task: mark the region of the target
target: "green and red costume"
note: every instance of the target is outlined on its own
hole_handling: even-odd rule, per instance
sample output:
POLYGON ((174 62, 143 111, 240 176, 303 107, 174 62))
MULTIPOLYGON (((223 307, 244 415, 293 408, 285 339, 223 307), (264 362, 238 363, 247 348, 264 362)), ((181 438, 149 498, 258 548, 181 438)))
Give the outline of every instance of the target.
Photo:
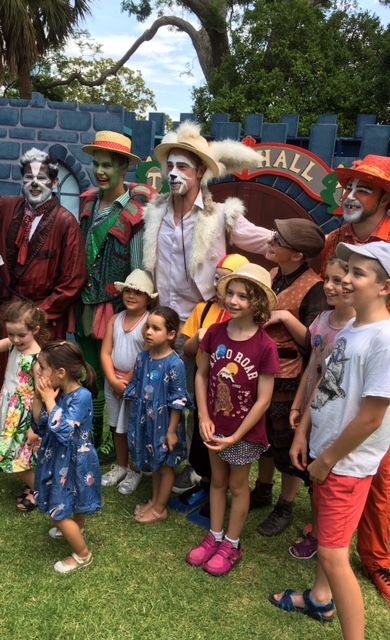
POLYGON ((88 279, 86 287, 82 291, 77 320, 77 338, 87 360, 94 368, 97 374, 98 396, 94 403, 94 430, 95 444, 99 447, 103 425, 104 393, 104 376, 100 362, 101 343, 110 317, 121 308, 122 300, 114 286, 115 281, 124 281, 129 273, 136 268, 142 268, 143 217, 143 208, 155 194, 155 190, 147 184, 128 184, 128 191, 114 201, 107 214, 102 216, 96 215, 99 207, 99 190, 94 188, 90 189, 81 195, 80 216, 80 225, 86 244, 88 279))

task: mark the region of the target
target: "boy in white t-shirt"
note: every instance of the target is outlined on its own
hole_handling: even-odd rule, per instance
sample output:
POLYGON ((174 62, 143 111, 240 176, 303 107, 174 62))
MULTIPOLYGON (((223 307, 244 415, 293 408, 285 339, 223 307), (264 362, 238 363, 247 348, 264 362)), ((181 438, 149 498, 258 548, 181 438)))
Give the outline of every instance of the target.
POLYGON ((315 581, 312 589, 300 594, 290 589, 270 596, 271 603, 286 611, 298 611, 323 622, 332 622, 335 605, 338 612, 344 640, 364 640, 364 607, 360 587, 349 562, 349 546, 361 516, 373 476, 390 445, 390 317, 386 306, 390 293, 390 245, 385 242, 373 242, 362 246, 342 243, 336 249, 336 256, 348 262, 348 273, 343 280, 344 296, 356 310, 356 319, 350 321, 338 335, 322 378, 314 394, 310 410, 305 413, 299 426, 290 453, 293 464, 300 469, 308 468, 313 484, 314 498, 318 512, 318 561, 315 581), (313 463, 307 465, 307 439, 313 463))

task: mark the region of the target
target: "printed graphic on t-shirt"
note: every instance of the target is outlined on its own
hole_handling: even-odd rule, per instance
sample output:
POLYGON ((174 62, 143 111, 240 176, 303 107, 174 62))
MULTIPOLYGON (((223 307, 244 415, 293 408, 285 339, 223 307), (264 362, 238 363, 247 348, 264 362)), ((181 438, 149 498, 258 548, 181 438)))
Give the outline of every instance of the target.
POLYGON ((350 359, 345 357, 345 353, 347 342, 345 338, 341 336, 335 343, 316 394, 311 405, 312 408, 319 410, 329 401, 345 397, 345 391, 342 386, 344 377, 345 362, 350 359))
POLYGON ((250 390, 241 387, 244 381, 258 378, 258 372, 249 357, 245 356, 241 351, 235 353, 224 344, 219 344, 211 358, 210 363, 212 369, 222 359, 224 360, 232 358, 232 361, 228 362, 217 372, 214 380, 211 380, 210 389, 210 396, 214 409, 214 415, 221 414, 224 416, 237 417, 243 419, 250 408, 249 400, 251 395, 250 390))

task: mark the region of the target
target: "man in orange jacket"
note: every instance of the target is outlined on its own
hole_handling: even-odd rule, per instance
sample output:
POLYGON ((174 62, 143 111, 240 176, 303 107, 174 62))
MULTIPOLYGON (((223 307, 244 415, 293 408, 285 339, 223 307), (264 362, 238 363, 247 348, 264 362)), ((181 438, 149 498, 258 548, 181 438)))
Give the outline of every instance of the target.
MULTIPOLYGON (((334 171, 344 190, 342 198, 343 216, 347 223, 327 236, 323 253, 322 268, 325 269, 326 261, 335 255, 335 250, 338 243, 363 244, 380 240, 390 242, 390 157, 368 155, 364 159, 355 161, 350 168, 339 168, 334 171)), ((374 476, 364 511, 358 527, 358 551, 366 574, 376 586, 384 599, 390 603, 390 561, 389 538, 390 516, 390 449, 382 460, 376 475, 374 476)))

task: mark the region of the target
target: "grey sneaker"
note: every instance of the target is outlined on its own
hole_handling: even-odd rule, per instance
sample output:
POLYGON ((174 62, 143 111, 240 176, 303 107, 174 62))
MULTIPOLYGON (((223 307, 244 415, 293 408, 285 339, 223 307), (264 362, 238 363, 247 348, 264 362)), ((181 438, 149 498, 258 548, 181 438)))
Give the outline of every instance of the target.
POLYGON ((118 487, 118 492, 124 495, 129 495, 133 493, 138 487, 142 479, 142 472, 138 473, 130 468, 123 480, 119 483, 118 487))
POLYGON ((181 494, 195 487, 200 482, 201 478, 194 470, 190 465, 187 465, 181 473, 176 476, 172 490, 173 493, 177 494, 181 494))
POLYGON ((123 468, 115 464, 112 466, 110 471, 102 475, 101 481, 101 485, 104 487, 117 485, 120 481, 124 479, 128 471, 128 468, 123 468))
MULTIPOLYGON (((51 538, 56 539, 63 538, 63 535, 61 531, 56 527, 53 527, 49 529, 48 534, 51 538)), ((82 527, 81 532, 84 536, 85 531, 84 527, 83 529, 82 527)))

